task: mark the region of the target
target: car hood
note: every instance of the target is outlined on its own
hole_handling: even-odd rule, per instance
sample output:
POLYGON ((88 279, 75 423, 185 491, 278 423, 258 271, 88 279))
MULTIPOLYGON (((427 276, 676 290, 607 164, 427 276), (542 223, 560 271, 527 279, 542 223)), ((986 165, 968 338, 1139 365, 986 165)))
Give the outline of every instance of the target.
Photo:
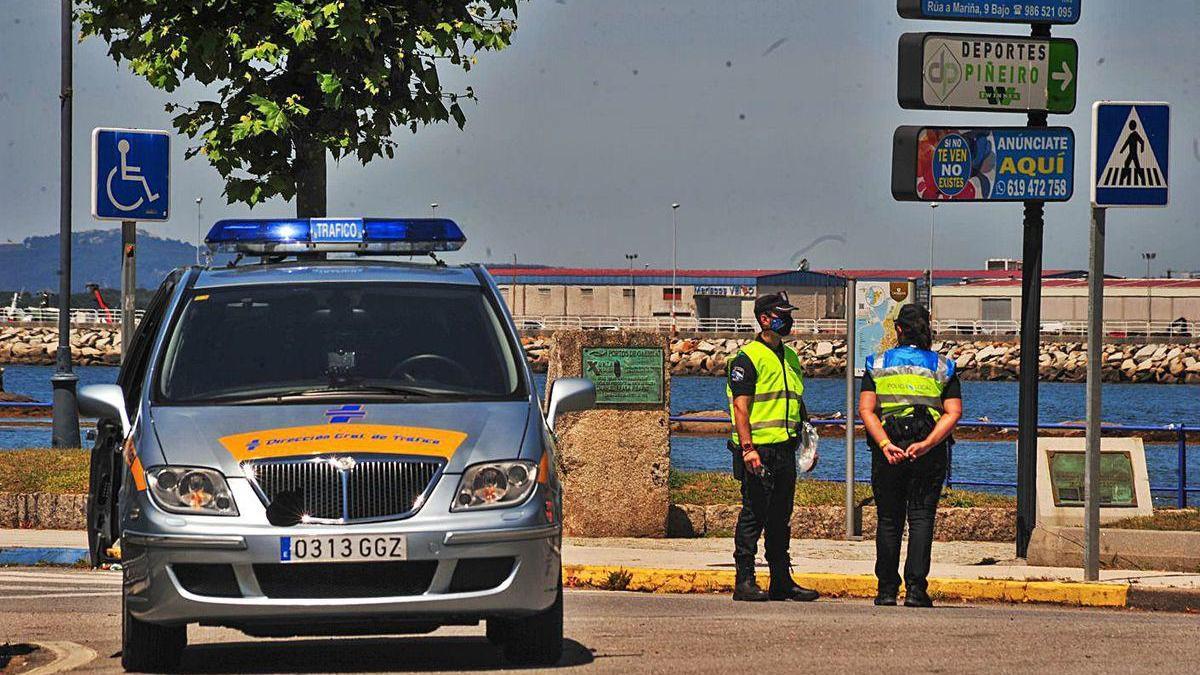
POLYGON ((372 453, 445 457, 447 473, 460 473, 465 466, 482 461, 519 458, 533 408, 529 401, 505 401, 501 402, 476 402, 343 405, 339 404, 306 404, 180 407, 162 406, 151 408, 152 425, 163 457, 142 457, 147 466, 156 461, 179 465, 219 468, 227 476, 242 476, 242 460, 339 454, 372 453))

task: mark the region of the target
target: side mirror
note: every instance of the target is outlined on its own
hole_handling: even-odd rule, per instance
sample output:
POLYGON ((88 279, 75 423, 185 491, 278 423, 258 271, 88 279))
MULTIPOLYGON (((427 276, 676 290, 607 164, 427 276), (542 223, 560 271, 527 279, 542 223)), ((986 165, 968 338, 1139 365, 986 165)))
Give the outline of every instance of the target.
POLYGON ((95 384, 81 387, 78 394, 78 403, 81 414, 90 417, 116 419, 120 422, 123 436, 127 436, 131 428, 130 421, 125 406, 125 396, 121 387, 114 384, 95 384))
POLYGON ((596 402, 596 393, 594 385, 591 381, 585 378, 561 378, 554 381, 551 388, 549 399, 549 406, 546 419, 549 427, 553 430, 558 416, 564 413, 581 411, 593 408, 596 402))

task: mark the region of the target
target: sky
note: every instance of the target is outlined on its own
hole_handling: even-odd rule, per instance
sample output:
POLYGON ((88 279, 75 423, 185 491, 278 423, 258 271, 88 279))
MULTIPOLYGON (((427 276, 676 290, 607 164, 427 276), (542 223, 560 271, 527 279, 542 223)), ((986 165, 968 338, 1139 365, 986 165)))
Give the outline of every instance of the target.
MULTIPOLYGON (((893 0, 536 0, 522 5, 513 45, 503 52, 482 54, 471 74, 445 74, 447 84, 474 87, 480 102, 468 104, 466 130, 447 124, 399 134, 397 158, 362 166, 351 159, 330 166, 329 215, 429 215, 431 201, 466 230, 469 244, 452 260, 625 267, 625 253, 637 253, 639 265, 671 266, 672 202, 678 202, 678 263, 681 268, 789 268, 806 256, 814 268, 926 267, 931 219, 934 215, 936 268, 981 268, 986 258, 1021 255, 1021 204, 951 204, 932 212, 927 205, 895 202, 890 193, 891 137, 898 124, 1024 125, 1024 115, 902 110, 896 102, 897 38, 906 31, 1027 34, 1028 26, 910 21, 898 18, 893 0)), ((1088 0, 1079 25, 1055 27, 1054 35, 1079 41, 1079 103, 1074 114, 1051 116, 1049 124, 1071 126, 1077 135, 1075 198, 1046 206, 1046 268, 1087 267, 1090 103, 1098 99, 1161 100, 1172 102, 1171 203, 1168 209, 1113 210, 1108 217, 1108 272, 1144 275, 1143 251, 1157 252, 1152 271, 1200 270, 1200 60, 1196 45, 1200 6, 1196 0, 1088 0)), ((6 207, 0 242, 58 231, 58 2, 0 0, 0 198, 6 207)), ((74 222, 77 229, 111 226, 89 218, 90 131, 98 126, 171 129, 166 101, 188 102, 206 94, 195 84, 169 94, 155 90, 109 58, 100 39, 89 39, 75 46, 74 222)), ((217 172, 200 158, 184 161, 187 137, 172 139, 172 219, 144 227, 163 236, 194 240, 198 229, 195 199, 201 196, 204 227, 220 217, 294 215, 294 206, 278 200, 255 208, 226 204, 217 172)))

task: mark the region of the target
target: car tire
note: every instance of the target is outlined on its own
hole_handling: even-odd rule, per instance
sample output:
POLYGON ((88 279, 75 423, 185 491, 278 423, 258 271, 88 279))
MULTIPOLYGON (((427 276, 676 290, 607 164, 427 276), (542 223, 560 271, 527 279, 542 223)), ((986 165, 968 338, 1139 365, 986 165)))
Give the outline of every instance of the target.
POLYGON ((490 619, 486 621, 486 637, 489 643, 497 647, 503 647, 507 639, 509 629, 511 625, 511 621, 507 621, 503 619, 490 619))
MULTIPOLYGON (((520 665, 554 665, 560 660, 563 652, 563 593, 562 582, 560 577, 555 601, 548 609, 528 617, 504 622, 504 628, 500 632, 503 636, 503 646, 504 656, 507 661, 520 665)), ((492 631, 489 622, 489 639, 492 631)))
POLYGON ((131 615, 122 593, 122 643, 121 662, 124 669, 129 672, 162 672, 172 670, 179 665, 187 640, 187 626, 163 626, 140 621, 131 615))

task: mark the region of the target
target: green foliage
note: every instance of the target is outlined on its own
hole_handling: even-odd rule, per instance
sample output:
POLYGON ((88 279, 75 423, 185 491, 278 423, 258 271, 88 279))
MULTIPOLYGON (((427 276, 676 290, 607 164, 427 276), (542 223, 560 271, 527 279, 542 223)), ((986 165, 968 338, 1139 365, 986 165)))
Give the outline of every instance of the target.
POLYGON ((154 86, 172 93, 188 78, 206 86, 208 97, 191 104, 169 104, 175 128, 195 141, 186 156, 203 155, 225 179, 227 201, 253 205, 272 197, 293 198, 306 170, 303 149, 322 147, 338 159, 351 155, 363 163, 395 153, 394 130, 405 127, 414 133, 424 125, 452 120, 461 128, 466 123, 462 102, 476 98, 470 86, 459 92, 443 89, 438 72, 439 61, 469 71, 479 52, 505 49, 514 34, 518 0, 115 0, 78 0, 78 16, 84 36, 97 36, 109 43, 109 55, 154 86))
POLYGON ((41 492, 65 494, 83 494, 88 492, 89 465, 90 457, 88 450, 25 449, 0 452, 0 492, 26 493, 41 492))

